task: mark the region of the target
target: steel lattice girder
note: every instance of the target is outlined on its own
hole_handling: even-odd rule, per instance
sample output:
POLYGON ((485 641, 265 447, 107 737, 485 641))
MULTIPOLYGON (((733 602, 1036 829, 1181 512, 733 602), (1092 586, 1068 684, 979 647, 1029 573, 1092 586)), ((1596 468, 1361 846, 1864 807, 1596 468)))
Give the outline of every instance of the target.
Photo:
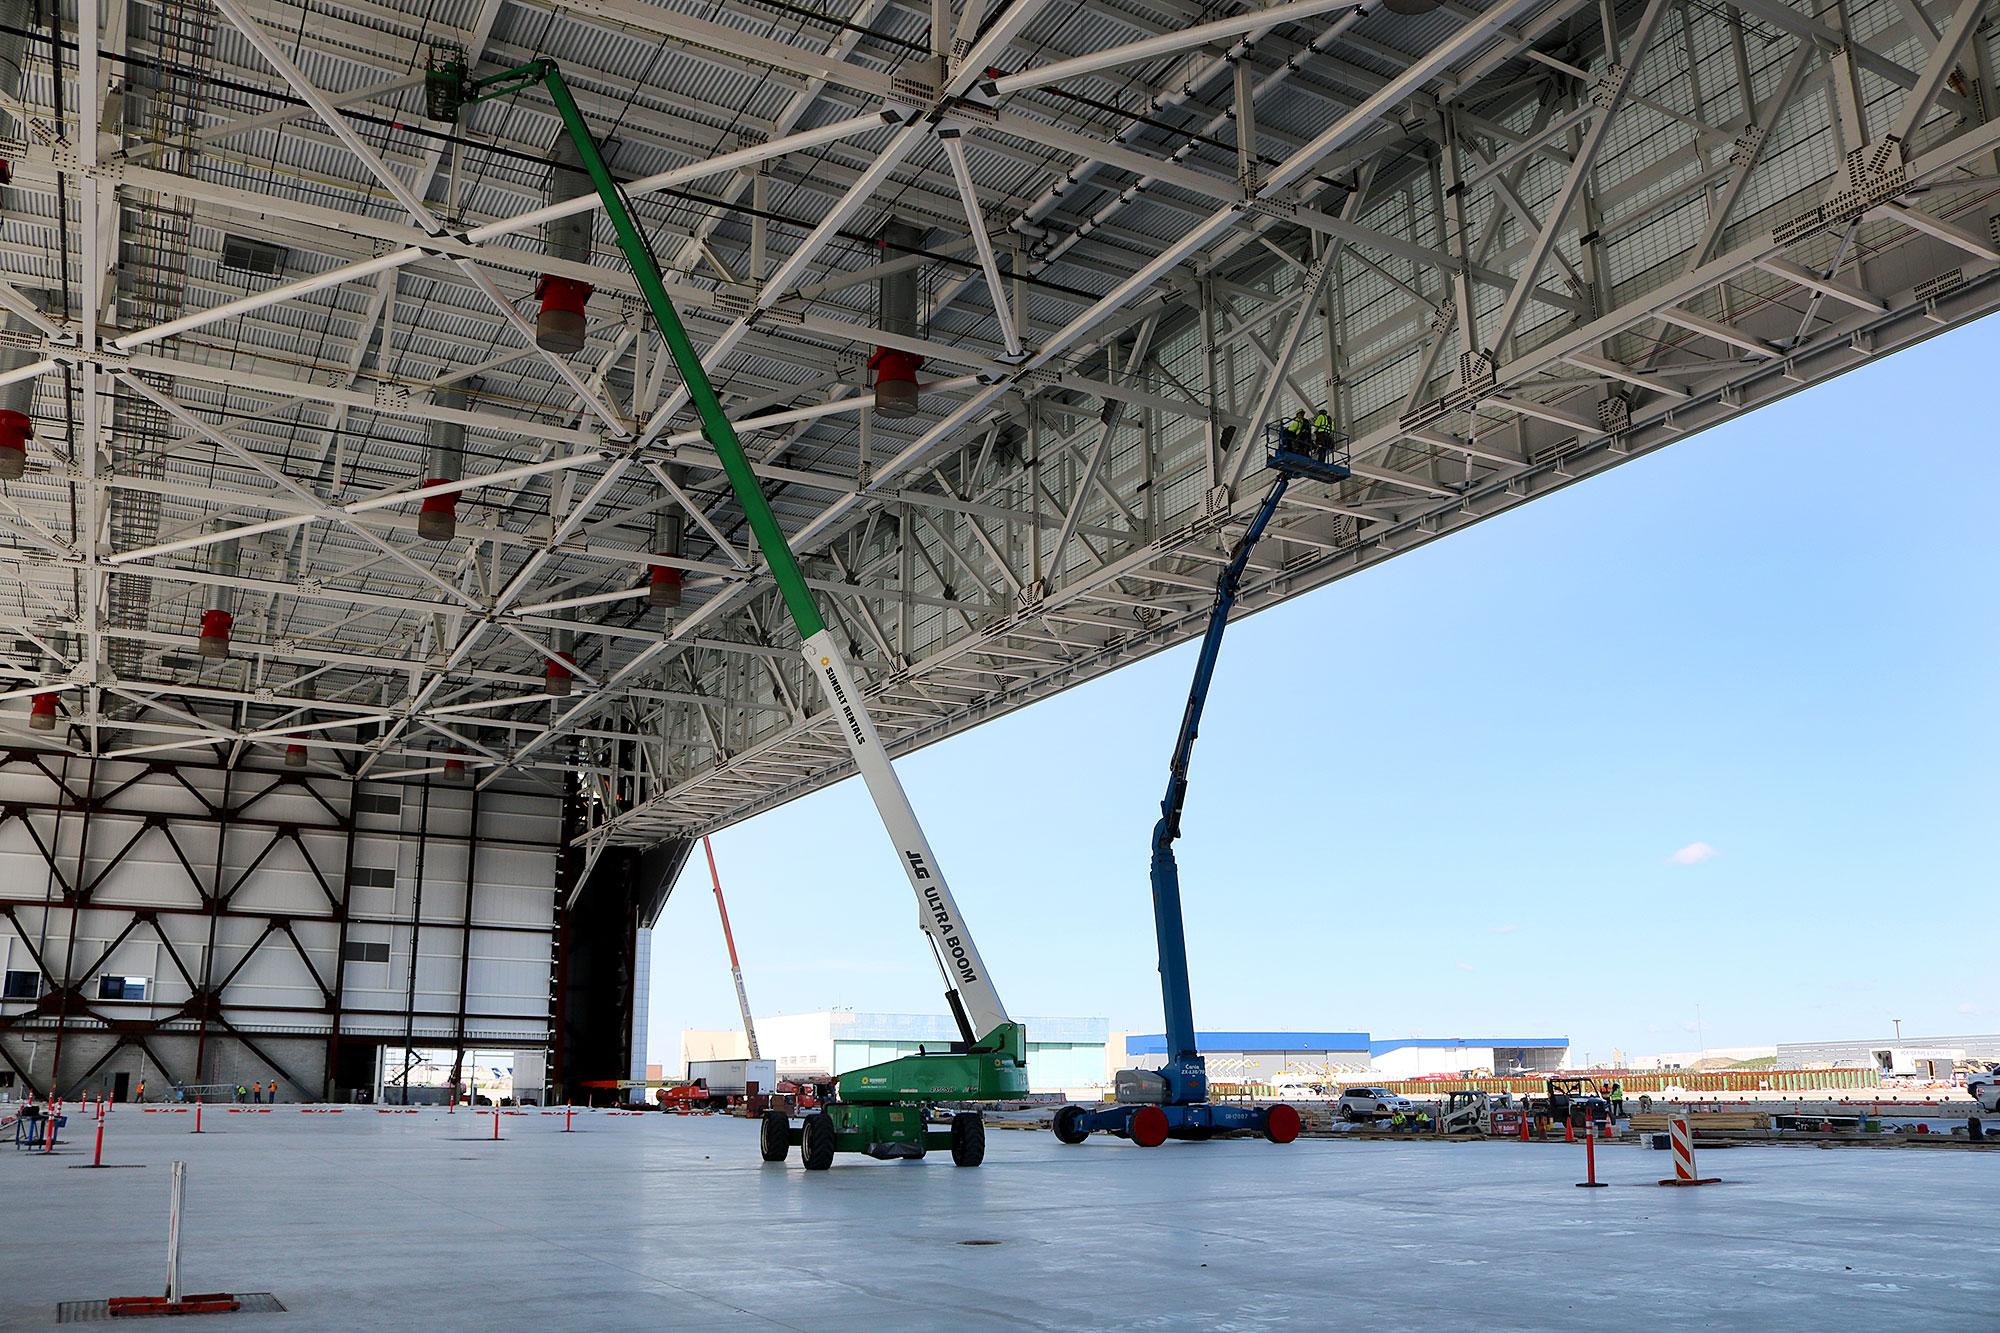
MULTIPOLYGON (((1872 0, 1820 15, 1773 0, 1727 5, 1500 0, 1407 16, 1331 2, 1203 12, 1171 0, 1060 11, 1033 0, 915 9, 863 0, 839 23, 775 22, 747 0, 698 19, 633 0, 543 6, 480 0, 442 17, 476 65, 553 54, 610 150, 831 624, 847 637, 891 746, 922 745, 1192 635, 1219 558, 1254 501, 1263 418, 1324 401, 1355 443, 1351 482, 1294 488, 1244 588, 1245 612, 1310 589, 1992 308, 2000 131, 1980 118, 1995 96, 1988 2, 1872 0), (927 358, 919 416, 876 415, 863 362, 882 347, 927 358), (916 332, 879 328, 872 286, 912 270, 928 297, 916 332), (928 233, 911 253, 874 243, 890 217, 928 233)), ((145 32, 83 0, 54 103, 48 56, 29 78, 9 209, 37 240, 4 260, 15 380, 35 383, 33 467, 0 490, 0 556, 20 573, 0 620, 20 640, 0 701, 60 691, 71 751, 120 757, 307 743, 318 768, 389 779, 437 772, 451 750, 485 783, 585 781, 593 847, 691 835, 772 807, 845 773, 736 510, 609 244, 584 263, 543 253, 544 204, 552 112, 531 97, 478 107, 459 130, 426 119, 408 51, 435 16, 406 0, 312 16, 281 0, 153 10, 145 32), (544 274, 595 286, 589 343, 572 362, 533 349, 518 311, 544 274), (467 428, 457 539, 442 547, 415 537, 430 422, 467 428), (227 589, 239 610, 235 656, 220 665, 191 655, 192 621, 227 589), (256 280, 221 265, 224 237, 282 246, 281 272, 256 280), (647 609, 646 566, 678 570, 685 600, 663 621, 647 609), (575 694, 543 696, 544 661, 574 634, 575 694), (681 548, 653 550, 659 512, 682 518, 681 548)))

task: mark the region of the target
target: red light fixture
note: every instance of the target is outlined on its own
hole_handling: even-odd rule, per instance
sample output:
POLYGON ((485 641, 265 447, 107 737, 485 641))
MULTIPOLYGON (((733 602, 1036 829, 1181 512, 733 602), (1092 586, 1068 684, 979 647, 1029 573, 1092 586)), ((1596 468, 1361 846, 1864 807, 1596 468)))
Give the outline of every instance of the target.
POLYGON ((573 356, 584 348, 587 328, 586 305, 595 289, 589 284, 551 275, 541 275, 536 292, 540 305, 536 321, 536 343, 540 349, 557 355, 573 356))
POLYGON ((32 421, 26 414, 13 410, 0 410, 0 480, 13 480, 21 478, 26 470, 27 442, 33 435, 32 421))
MULTIPOLYGON (((920 395, 916 374, 923 364, 922 356, 889 347, 877 346, 867 364, 874 373, 874 411, 884 418, 908 418, 919 411, 920 395)), ((914 337, 919 333, 917 271, 907 266, 888 270, 878 279, 878 326, 887 334, 914 337)), ((927 233, 921 228, 892 218, 884 226, 877 240, 888 266, 920 255, 927 233)))
POLYGON ((308 755, 307 747, 303 744, 294 742, 286 745, 284 764, 287 768, 299 768, 306 766, 308 755))
POLYGON ((877 348, 870 358, 867 366, 875 372, 875 412, 884 418, 905 418, 917 414, 920 404, 920 390, 917 379, 917 371, 923 364, 923 358, 914 354, 890 348, 877 348))
POLYGON ((31 729, 39 731, 51 731, 55 729, 58 716, 58 694, 54 692, 37 693, 32 697, 29 724, 31 729))
POLYGON ((230 639, 234 616, 228 610, 210 609, 203 612, 200 621, 199 644, 199 656, 211 659, 226 659, 230 653, 230 639))
MULTIPOLYGON (((456 491, 438 494, 427 495, 421 502, 418 523, 418 534, 423 539, 436 542, 450 541, 455 536, 455 513, 456 491)), ((443 477, 428 477, 422 483, 425 487, 443 484, 456 479, 443 477)))
POLYGON ((450 783, 463 783, 466 779, 466 767, 462 749, 455 747, 446 753, 443 768, 443 780, 450 783))
MULTIPOLYGON (((594 289, 586 282, 544 273, 535 292, 541 306, 536 319, 535 342, 541 350, 555 355, 572 357, 584 348, 587 331, 585 307, 594 289)), ((546 198, 551 206, 595 194, 595 185, 585 169, 579 151, 566 133, 558 130, 550 154, 551 169, 546 198)), ((549 220, 543 227, 544 245, 550 257, 577 265, 591 262, 593 214, 582 210, 549 220)))
MULTIPOLYGON (((233 582, 240 574, 240 543, 238 538, 228 537, 207 546, 209 571, 220 578, 212 587, 209 608, 201 614, 198 649, 202 658, 219 660, 230 657, 230 644, 236 593, 233 582)), ((229 519, 211 520, 209 530, 213 533, 228 532, 231 526, 229 519)))
POLYGON ((648 605, 657 608, 672 608, 681 605, 683 577, 681 570, 662 565, 652 565, 649 572, 648 605))

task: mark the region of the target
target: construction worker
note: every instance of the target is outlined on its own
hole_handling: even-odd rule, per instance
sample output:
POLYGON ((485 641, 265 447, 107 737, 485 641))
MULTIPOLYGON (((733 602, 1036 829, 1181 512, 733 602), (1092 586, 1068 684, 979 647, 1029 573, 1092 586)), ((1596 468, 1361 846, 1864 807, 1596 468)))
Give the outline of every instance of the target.
POLYGON ((1419 1133, 1429 1133, 1433 1126, 1433 1120, 1428 1110, 1420 1108, 1417 1112, 1415 1118, 1415 1130, 1419 1133))
POLYGON ((137 1085, 136 1102, 143 1103, 145 1099, 145 1081, 142 1076, 137 1085))
POLYGON ((1334 426, 1332 418, 1323 406, 1317 412, 1312 421, 1313 442, 1316 455, 1323 461, 1330 459, 1334 448, 1334 426))
POLYGON ((1310 426, 1306 411, 1302 407, 1296 411, 1294 417, 1283 426, 1283 446, 1292 452, 1307 453, 1310 447, 1310 426))
POLYGON ((1608 1091, 1608 1098, 1611 1120, 1615 1122, 1624 1116, 1623 1104, 1624 1096, 1621 1083, 1614 1081, 1610 1085, 1608 1091))
POLYGON ((247 1090, 242 1084, 235 1087, 235 1095, 237 1103, 241 1104, 246 1100, 247 1090))
POLYGON ((1390 1120, 1390 1131, 1396 1133, 1404 1132, 1407 1127, 1407 1118, 1404 1111, 1398 1109, 1392 1113, 1390 1120))
POLYGON ((278 1090, 278 1083, 275 1078, 269 1081, 268 1090, 268 1099, 270 1103, 275 1104, 278 1090))

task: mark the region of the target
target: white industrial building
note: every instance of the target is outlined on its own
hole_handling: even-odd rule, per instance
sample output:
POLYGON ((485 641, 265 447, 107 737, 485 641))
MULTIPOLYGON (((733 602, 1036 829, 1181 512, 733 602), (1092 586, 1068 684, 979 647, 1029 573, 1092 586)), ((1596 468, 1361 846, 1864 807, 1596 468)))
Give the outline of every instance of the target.
POLYGON ((1780 1044, 1776 1047, 1777 1067, 1785 1069, 1870 1068, 1889 1076, 1947 1080, 1962 1066, 1986 1067, 2000 1062, 2000 1034, 1841 1040, 1780 1044))
MULTIPOLYGON (((1538 1074, 1563 1069, 1570 1046, 1567 1037, 1470 1037, 1373 1039, 1367 1032, 1285 1031, 1217 1031, 1196 1034, 1212 1081, 1272 1084, 1285 1082, 1334 1083, 1370 1078, 1393 1080, 1445 1074, 1538 1074)), ((1168 1057, 1164 1034, 1128 1034, 1123 1041, 1128 1067, 1157 1067, 1168 1057)))
MULTIPOLYGON (((952 1019, 943 1015, 892 1014, 834 1010, 756 1018, 760 1055, 775 1060, 781 1079, 822 1078, 929 1049, 934 1052, 960 1039, 952 1019)), ((1093 1094, 1106 1083, 1109 1022, 1100 1018, 1027 1017, 1020 1020, 1027 1032, 1028 1069, 1033 1092, 1093 1094)), ((681 1033, 683 1065, 695 1060, 741 1058, 748 1055, 747 1042, 741 1029, 688 1030, 681 1033)))

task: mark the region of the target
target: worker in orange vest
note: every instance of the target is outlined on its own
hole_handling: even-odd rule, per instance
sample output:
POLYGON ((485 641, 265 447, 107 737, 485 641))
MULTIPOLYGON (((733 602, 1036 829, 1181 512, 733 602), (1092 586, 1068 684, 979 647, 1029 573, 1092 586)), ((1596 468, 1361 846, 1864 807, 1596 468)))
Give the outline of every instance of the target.
POLYGON ((137 1085, 136 1101, 143 1103, 145 1091, 145 1082, 142 1077, 137 1085))
POLYGON ((278 1087, 277 1080, 271 1079, 268 1085, 268 1102, 275 1104, 278 1087))

